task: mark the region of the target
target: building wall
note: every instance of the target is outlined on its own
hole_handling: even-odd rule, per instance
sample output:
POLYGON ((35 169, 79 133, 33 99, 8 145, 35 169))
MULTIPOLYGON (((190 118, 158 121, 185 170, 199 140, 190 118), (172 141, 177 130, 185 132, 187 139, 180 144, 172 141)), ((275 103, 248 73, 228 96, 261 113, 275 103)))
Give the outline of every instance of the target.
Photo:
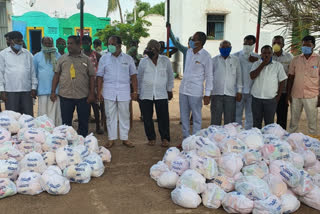
POLYGON ((153 14, 144 17, 145 20, 150 22, 152 25, 148 27, 150 36, 146 38, 141 38, 140 40, 138 52, 140 54, 142 54, 146 47, 148 42, 152 39, 154 39, 158 41, 166 41, 167 36, 166 35, 166 22, 164 16, 153 14))
MULTIPOLYGON (((170 2, 170 19, 172 30, 182 43, 186 45, 189 37, 193 35, 197 31, 207 32, 207 14, 214 14, 216 15, 225 14, 224 32, 224 39, 229 40, 232 44, 232 52, 236 52, 242 49, 243 39, 245 36, 250 34, 255 35, 256 33, 257 18, 244 9, 241 5, 238 0, 196 0, 198 1, 190 0, 175 0, 170 2)), ((266 26, 261 29, 261 39, 259 45, 260 46, 267 44, 270 46, 273 36, 283 33, 278 30, 279 26, 266 26)), ((213 57, 214 56, 219 54, 219 50, 218 50, 221 40, 208 40, 205 47, 213 57)), ((182 57, 179 57, 178 68, 178 72, 182 72, 182 57)))
POLYGON ((7 47, 6 43, 6 39, 2 36, 4 35, 8 32, 12 30, 12 22, 11 18, 12 12, 12 8, 11 1, 7 0, 0 0, 0 51, 7 47))

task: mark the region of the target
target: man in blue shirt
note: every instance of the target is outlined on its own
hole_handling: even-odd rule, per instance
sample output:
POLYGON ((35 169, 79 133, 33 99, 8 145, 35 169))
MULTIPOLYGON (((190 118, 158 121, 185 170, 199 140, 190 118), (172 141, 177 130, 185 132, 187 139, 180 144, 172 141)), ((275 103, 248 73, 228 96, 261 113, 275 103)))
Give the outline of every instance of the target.
POLYGON ((36 54, 33 59, 36 75, 39 83, 38 84, 37 92, 39 100, 38 109, 38 115, 40 116, 45 114, 51 119, 52 119, 56 126, 61 125, 62 123, 60 106, 59 97, 55 103, 50 100, 52 81, 54 74, 54 70, 56 66, 58 58, 61 56, 53 45, 53 39, 50 37, 44 37, 42 40, 42 51, 36 54))

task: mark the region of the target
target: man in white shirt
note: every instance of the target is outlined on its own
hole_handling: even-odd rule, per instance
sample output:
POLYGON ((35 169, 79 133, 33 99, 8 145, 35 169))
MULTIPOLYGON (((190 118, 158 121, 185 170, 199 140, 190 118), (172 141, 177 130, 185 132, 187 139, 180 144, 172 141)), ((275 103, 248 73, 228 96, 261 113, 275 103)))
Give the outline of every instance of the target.
MULTIPOLYGON (((274 54, 273 52, 273 60, 279 62, 283 65, 283 66, 287 76, 289 71, 289 66, 293 58, 293 54, 284 51, 283 49, 285 42, 283 37, 278 35, 274 37, 272 42, 274 54)), ((277 123, 284 129, 288 128, 287 127, 287 117, 288 111, 287 94, 287 81, 285 81, 285 83, 280 99, 278 103, 276 114, 277 114, 277 123)))
POLYGON ((111 36, 108 41, 108 48, 109 52, 101 57, 98 68, 97 76, 98 90, 97 95, 100 102, 104 99, 107 122, 108 136, 109 140, 106 146, 108 148, 112 147, 115 142, 118 138, 118 115, 119 117, 119 121, 120 139, 124 145, 130 148, 135 147, 128 139, 128 135, 130 127, 130 118, 129 105, 131 98, 136 101, 137 99, 137 73, 134 61, 130 56, 122 52, 121 49, 122 42, 120 37, 116 36, 111 36), (133 92, 130 96, 130 79, 133 87, 133 92), (102 94, 102 83, 103 85, 103 97, 102 94))
POLYGON ((183 78, 181 82, 179 94, 180 114, 182 125, 183 138, 189 137, 190 124, 189 120, 190 114, 192 111, 193 121, 193 129, 192 133, 194 134, 200 130, 201 130, 202 120, 202 98, 204 101, 204 105, 209 105, 212 88, 213 81, 212 64, 211 56, 207 51, 203 49, 207 38, 205 33, 201 32, 196 32, 193 36, 189 43, 190 48, 187 52, 184 74, 183 78), (205 90, 204 87, 204 81, 205 83, 205 90))
POLYGON ((253 63, 257 61, 260 58, 258 54, 254 53, 253 51, 255 47, 256 40, 255 36, 251 35, 249 35, 244 38, 243 48, 244 49, 234 54, 235 57, 236 55, 239 59, 241 67, 243 87, 242 96, 242 98, 240 102, 236 102, 236 117, 235 121, 240 124, 242 125, 244 123, 242 122, 243 116, 243 111, 245 111, 245 122, 244 126, 246 130, 251 129, 253 125, 252 110, 251 106, 252 104, 252 97, 250 93, 251 88, 252 84, 252 81, 250 77, 250 73, 253 63))
POLYGON ((212 60, 213 72, 213 87, 211 101, 211 125, 221 125, 222 121, 222 115, 224 115, 224 124, 235 122, 236 101, 240 102, 242 97, 242 91, 243 85, 242 80, 242 76, 240 63, 238 57, 230 55, 232 47, 230 42, 225 40, 220 43, 220 55, 215 56, 212 60))
POLYGON ((36 91, 38 83, 33 63, 33 57, 31 53, 27 50, 23 48, 23 35, 17 31, 13 31, 8 34, 8 38, 11 46, 7 48, 0 52, 0 85, 1 99, 5 102, 6 110, 10 110, 18 112, 22 114, 27 114, 33 116, 33 102, 32 98, 36 98, 36 91))
POLYGON ((159 131, 162 142, 161 147, 168 147, 170 140, 169 117, 168 104, 168 100, 171 100, 173 96, 172 91, 174 84, 174 77, 171 63, 168 57, 160 55, 160 44, 155 40, 149 40, 145 53, 149 56, 142 59, 138 68, 138 73, 139 97, 141 101, 141 110, 142 110, 145 132, 148 139, 148 145, 155 145, 156 136, 154 128, 153 115, 153 109, 154 105, 157 114, 159 131))
POLYGON ((261 59, 253 64, 250 74, 250 76, 253 81, 253 85, 251 91, 252 97, 253 126, 260 129, 262 128, 262 119, 266 125, 273 123, 278 101, 280 100, 281 95, 287 76, 281 63, 272 60, 273 51, 271 46, 267 45, 261 48, 261 59))

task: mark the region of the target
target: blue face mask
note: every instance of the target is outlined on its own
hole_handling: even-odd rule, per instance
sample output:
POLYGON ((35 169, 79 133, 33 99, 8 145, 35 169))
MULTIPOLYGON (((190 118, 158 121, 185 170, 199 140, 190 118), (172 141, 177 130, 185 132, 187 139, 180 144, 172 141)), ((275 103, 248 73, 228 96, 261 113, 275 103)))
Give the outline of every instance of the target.
POLYGON ((232 48, 230 47, 226 48, 220 48, 219 50, 222 57, 228 57, 230 55, 231 51, 232 48))
POLYGON ((312 48, 310 47, 304 46, 303 45, 301 49, 303 54, 307 55, 312 54, 312 48))
POLYGON ((195 49, 196 48, 195 43, 194 41, 190 40, 189 43, 190 48, 195 49))
MULTIPOLYGON (((273 62, 272 61, 272 58, 271 56, 269 63, 273 62)), ((261 57, 261 60, 264 61, 264 59, 265 58, 261 57)))
POLYGON ((20 51, 22 49, 22 45, 18 44, 14 44, 13 48, 18 51, 20 51))

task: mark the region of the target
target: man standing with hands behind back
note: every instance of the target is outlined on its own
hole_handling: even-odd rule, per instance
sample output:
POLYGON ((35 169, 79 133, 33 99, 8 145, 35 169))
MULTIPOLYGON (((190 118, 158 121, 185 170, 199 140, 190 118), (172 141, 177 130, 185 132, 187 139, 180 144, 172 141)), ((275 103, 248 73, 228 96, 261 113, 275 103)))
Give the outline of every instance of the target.
POLYGON ((206 50, 202 49, 206 42, 207 37, 205 33, 201 32, 196 32, 193 36, 189 43, 190 48, 187 52, 186 61, 183 78, 181 82, 179 96, 180 112, 180 116, 182 124, 182 130, 183 138, 187 138, 190 134, 190 121, 189 123, 190 112, 192 112, 193 118, 193 129, 192 134, 194 134, 200 130, 201 130, 202 120, 202 98, 205 105, 209 105, 211 92, 213 88, 213 81, 212 62, 210 54, 206 50), (205 81, 205 89, 203 87, 205 81))
POLYGON ((86 137, 88 133, 88 128, 90 104, 95 101, 94 91, 95 83, 95 70, 89 58, 81 52, 80 37, 78 36, 69 36, 67 44, 69 54, 65 54, 59 58, 55 71, 55 74, 52 81, 51 98, 52 102, 57 101, 56 89, 59 82, 59 93, 62 119, 62 123, 69 126, 72 126, 72 119, 75 108, 77 109, 79 126, 78 127, 78 133, 84 137, 86 137))

